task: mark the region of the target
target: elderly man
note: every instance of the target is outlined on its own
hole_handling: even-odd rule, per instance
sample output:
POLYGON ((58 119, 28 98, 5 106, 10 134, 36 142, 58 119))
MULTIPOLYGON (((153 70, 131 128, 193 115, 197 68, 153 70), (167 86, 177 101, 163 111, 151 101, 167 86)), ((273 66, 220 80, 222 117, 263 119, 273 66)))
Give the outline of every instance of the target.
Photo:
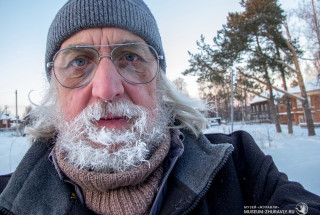
POLYGON ((2 192, 0 199, 0 213, 5 214, 185 214, 241 214, 255 208, 295 211, 298 203, 303 202, 308 208, 310 214, 320 213, 320 198, 304 189, 300 184, 287 181, 286 175, 278 171, 270 157, 263 154, 249 135, 243 132, 236 132, 230 135, 214 134, 205 136, 200 132, 206 122, 202 115, 189 106, 187 101, 176 92, 166 78, 166 64, 160 36, 156 22, 149 9, 142 0, 69 0, 60 10, 53 21, 48 34, 46 56, 46 72, 50 86, 42 104, 31 115, 34 123, 27 131, 32 140, 33 144, 14 173, 1 178, 2 192))

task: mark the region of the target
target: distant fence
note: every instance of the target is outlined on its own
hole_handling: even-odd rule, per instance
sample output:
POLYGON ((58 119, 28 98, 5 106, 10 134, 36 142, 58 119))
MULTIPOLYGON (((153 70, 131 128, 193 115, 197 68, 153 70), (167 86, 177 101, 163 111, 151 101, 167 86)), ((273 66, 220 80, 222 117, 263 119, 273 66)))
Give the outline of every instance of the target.
POLYGON ((245 121, 242 123, 247 124, 259 124, 266 123, 270 124, 274 122, 270 121, 272 120, 266 119, 261 120, 263 119, 259 120, 255 120, 245 121))
MULTIPOLYGON (((299 123, 300 127, 307 127, 307 123, 300 123, 300 125, 299 123)), ((320 127, 320 123, 314 123, 314 127, 320 127)))
POLYGON ((0 132, 12 132, 17 130, 13 128, 0 128, 0 132))
MULTIPOLYGON (((13 133, 17 132, 17 129, 15 128, 0 128, 0 132, 11 132, 13 133)), ((20 128, 18 128, 18 134, 20 136, 24 135, 24 128, 22 127, 20 128)))

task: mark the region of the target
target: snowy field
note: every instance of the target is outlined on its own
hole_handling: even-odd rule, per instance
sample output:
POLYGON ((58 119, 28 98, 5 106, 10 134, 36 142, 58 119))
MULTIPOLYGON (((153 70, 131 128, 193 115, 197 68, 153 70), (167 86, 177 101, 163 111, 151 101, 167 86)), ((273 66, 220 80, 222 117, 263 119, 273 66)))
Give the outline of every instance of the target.
POLYGON ((15 132, 0 132, 0 175, 3 174, 9 173, 15 170, 20 161, 30 146, 27 138, 25 137, 15 137, 15 132))
MULTIPOLYGON (((290 180, 299 182, 308 190, 320 196, 320 128, 316 129, 317 136, 309 137, 307 134, 307 129, 296 126, 294 128, 294 135, 287 134, 287 126, 282 126, 283 133, 279 134, 275 132, 275 126, 272 124, 247 125, 241 124, 234 124, 234 130, 244 130, 250 133, 264 153, 272 156, 279 170, 286 173, 290 180)), ((15 137, 13 133, 8 133, 0 132, 0 174, 5 174, 14 171, 23 156, 29 147, 28 141, 26 137, 15 137)), ((216 126, 205 131, 205 133, 231 133, 231 126, 222 125, 220 126, 216 126)))

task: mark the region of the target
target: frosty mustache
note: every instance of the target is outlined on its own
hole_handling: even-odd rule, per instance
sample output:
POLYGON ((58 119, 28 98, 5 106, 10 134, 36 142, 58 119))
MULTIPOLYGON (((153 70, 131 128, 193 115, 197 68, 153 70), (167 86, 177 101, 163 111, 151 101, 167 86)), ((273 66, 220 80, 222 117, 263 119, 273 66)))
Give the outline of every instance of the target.
POLYGON ((89 123, 93 123, 101 119, 102 118, 111 118, 116 117, 127 118, 127 119, 132 121, 132 119, 143 121, 145 122, 147 118, 148 112, 145 108, 139 106, 127 101, 111 101, 113 102, 105 101, 100 101, 84 109, 81 113, 74 121, 82 120, 81 119, 81 118, 86 122, 85 124, 89 123))

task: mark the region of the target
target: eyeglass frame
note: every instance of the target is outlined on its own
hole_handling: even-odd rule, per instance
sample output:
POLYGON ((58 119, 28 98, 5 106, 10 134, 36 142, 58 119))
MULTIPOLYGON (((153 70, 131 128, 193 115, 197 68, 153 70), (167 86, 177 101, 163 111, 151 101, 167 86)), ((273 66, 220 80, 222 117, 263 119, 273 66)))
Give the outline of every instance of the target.
MULTIPOLYGON (((93 45, 87 46, 79 45, 71 46, 58 50, 55 54, 52 61, 47 63, 46 66, 49 70, 52 68, 55 78, 59 84, 63 87, 70 89, 74 89, 81 88, 87 85, 91 82, 94 77, 95 73, 92 77, 88 82, 77 87, 69 87, 62 84, 57 77, 54 68, 54 62, 58 54, 63 51, 68 49, 75 48, 89 48, 93 50, 98 53, 99 60, 98 67, 100 64, 101 58, 107 57, 110 58, 110 59, 112 63, 115 67, 118 74, 128 83, 137 85, 140 84, 146 84, 152 82, 158 74, 160 70, 160 66, 159 60, 163 60, 164 56, 163 55, 159 55, 155 48, 145 43, 121 43, 123 44, 118 44, 98 45, 93 45), (146 82, 142 83, 137 83, 127 80, 118 70, 113 61, 112 57, 112 53, 119 47, 123 46, 127 46, 128 45, 144 45, 152 49, 156 55, 155 57, 157 64, 157 71, 152 79, 146 82), (110 47, 112 46, 116 46, 116 47, 112 49, 110 55, 100 55, 100 54, 99 50, 95 49, 95 47, 110 47)), ((97 69, 93 72, 96 73, 97 69)))

